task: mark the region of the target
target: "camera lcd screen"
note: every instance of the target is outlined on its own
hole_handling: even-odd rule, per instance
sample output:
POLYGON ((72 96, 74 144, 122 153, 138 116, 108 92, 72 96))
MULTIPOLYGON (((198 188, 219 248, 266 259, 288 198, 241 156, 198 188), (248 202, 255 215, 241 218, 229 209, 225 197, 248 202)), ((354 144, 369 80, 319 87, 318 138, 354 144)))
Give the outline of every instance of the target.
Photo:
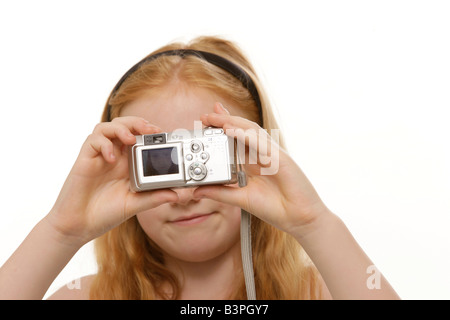
POLYGON ((172 174, 178 174, 179 170, 177 152, 177 147, 171 147, 167 148, 148 149, 142 150, 143 168, 144 172, 144 176, 154 176, 172 174))

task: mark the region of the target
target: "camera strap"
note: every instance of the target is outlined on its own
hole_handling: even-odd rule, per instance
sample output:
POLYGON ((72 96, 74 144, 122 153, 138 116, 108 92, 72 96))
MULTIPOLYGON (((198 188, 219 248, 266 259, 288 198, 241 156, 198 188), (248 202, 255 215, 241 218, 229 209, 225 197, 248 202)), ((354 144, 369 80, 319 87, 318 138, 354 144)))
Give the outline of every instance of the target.
MULTIPOLYGON (((247 300, 256 300, 256 294, 254 274, 252 254, 251 233, 251 214, 245 210, 241 208, 241 223, 240 227, 241 249, 241 256, 245 283, 247 296, 247 300)), ((237 158, 238 168, 237 172, 238 180, 238 184, 240 188, 247 186, 247 177, 242 164, 242 160, 239 153, 239 148, 237 148, 237 141, 235 141, 235 147, 237 158)))
POLYGON ((256 293, 254 275, 252 255, 251 234, 251 214, 241 208, 241 228, 240 232, 241 238, 241 250, 243 269, 244 276, 247 295, 247 300, 256 300, 256 293))

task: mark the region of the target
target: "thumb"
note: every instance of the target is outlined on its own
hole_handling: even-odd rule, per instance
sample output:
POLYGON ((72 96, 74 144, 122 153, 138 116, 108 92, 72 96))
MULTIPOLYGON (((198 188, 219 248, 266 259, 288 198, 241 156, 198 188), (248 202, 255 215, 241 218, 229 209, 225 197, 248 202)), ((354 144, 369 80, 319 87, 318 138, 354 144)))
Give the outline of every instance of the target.
POLYGON ((215 185, 213 186, 202 186, 197 188, 194 192, 193 196, 196 198, 206 198, 220 202, 232 205, 237 206, 245 210, 249 209, 245 188, 239 188, 231 186, 215 185))
POLYGON ((130 218, 140 212, 154 208, 161 205, 165 203, 172 203, 178 201, 178 195, 175 191, 168 189, 162 189, 164 190, 159 190, 147 192, 130 193, 129 199, 127 207, 125 211, 126 218, 130 218))

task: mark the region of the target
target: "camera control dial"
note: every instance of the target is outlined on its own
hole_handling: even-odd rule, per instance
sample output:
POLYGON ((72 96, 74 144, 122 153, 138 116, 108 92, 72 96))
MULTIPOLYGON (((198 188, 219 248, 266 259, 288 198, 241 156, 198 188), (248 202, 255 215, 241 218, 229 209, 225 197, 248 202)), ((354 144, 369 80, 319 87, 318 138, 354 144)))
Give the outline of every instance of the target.
POLYGON ((192 152, 197 153, 203 150, 203 144, 199 141, 195 141, 191 142, 190 148, 192 152))
POLYGON ((189 166, 189 170, 188 171, 189 175, 192 179, 197 181, 199 180, 203 180, 206 176, 207 172, 207 168, 206 167, 203 163, 199 162, 196 161, 189 166))

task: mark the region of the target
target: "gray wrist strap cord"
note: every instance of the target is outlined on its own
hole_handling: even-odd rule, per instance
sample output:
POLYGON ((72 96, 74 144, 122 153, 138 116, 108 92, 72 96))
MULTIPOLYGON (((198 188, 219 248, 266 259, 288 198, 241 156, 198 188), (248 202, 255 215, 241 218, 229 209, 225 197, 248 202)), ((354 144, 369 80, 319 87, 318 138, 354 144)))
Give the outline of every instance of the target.
MULTIPOLYGON (((251 214, 243 209, 241 209, 241 223, 240 227, 241 249, 242 262, 247 296, 247 300, 256 300, 256 293, 254 275, 252 255, 251 234, 251 214)), ((244 171, 242 171, 242 167, 240 164, 238 174, 238 179, 239 187, 245 187, 247 184, 246 175, 244 171)))
POLYGON ((253 266, 252 256, 251 233, 251 214, 241 208, 241 232, 240 230, 241 238, 241 250, 243 269, 246 288, 247 296, 247 300, 256 300, 256 295, 254 275, 253 266))

